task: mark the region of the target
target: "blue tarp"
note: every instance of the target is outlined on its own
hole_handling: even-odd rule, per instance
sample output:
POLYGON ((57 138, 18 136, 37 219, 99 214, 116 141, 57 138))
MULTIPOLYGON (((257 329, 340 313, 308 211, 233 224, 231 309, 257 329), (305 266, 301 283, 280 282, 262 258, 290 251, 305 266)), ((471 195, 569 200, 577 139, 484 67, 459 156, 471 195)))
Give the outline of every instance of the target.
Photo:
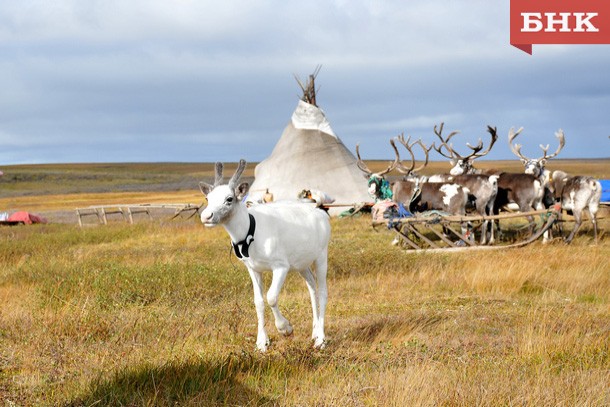
POLYGON ((602 188, 601 202, 610 202, 610 180, 599 180, 601 184, 602 188))

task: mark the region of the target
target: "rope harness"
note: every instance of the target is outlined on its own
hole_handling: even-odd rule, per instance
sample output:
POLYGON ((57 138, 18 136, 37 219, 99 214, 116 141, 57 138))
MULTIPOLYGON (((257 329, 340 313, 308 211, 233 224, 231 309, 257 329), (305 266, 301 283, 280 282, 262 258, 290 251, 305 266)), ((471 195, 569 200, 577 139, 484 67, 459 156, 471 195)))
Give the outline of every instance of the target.
POLYGON ((232 242, 233 249, 236 257, 240 259, 249 258, 249 249, 250 245, 254 239, 254 236, 256 225, 255 219, 252 214, 249 214, 249 227, 248 232, 244 240, 236 243, 232 242))
POLYGON ((393 196, 392 190, 390 184, 387 180, 380 178, 376 176, 371 176, 368 183, 369 188, 373 184, 375 184, 377 193, 375 197, 376 201, 381 201, 390 199, 391 200, 393 196))
POLYGON ((418 199, 421 194, 420 180, 418 178, 415 182, 415 188, 414 186, 413 196, 412 196, 409 204, 409 208, 411 208, 412 204, 418 199))

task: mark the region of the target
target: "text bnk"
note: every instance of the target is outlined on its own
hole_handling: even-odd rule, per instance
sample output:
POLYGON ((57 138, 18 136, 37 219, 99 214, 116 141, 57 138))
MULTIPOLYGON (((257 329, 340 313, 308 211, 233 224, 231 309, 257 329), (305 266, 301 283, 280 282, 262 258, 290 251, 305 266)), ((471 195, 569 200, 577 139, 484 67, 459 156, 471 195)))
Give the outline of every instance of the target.
POLYGON ((542 31, 547 32, 599 32, 599 29, 592 24, 591 19, 599 14, 592 12, 563 12, 559 13, 551 12, 542 13, 538 12, 525 12, 520 14, 523 18, 523 27, 520 32, 538 32, 542 31))

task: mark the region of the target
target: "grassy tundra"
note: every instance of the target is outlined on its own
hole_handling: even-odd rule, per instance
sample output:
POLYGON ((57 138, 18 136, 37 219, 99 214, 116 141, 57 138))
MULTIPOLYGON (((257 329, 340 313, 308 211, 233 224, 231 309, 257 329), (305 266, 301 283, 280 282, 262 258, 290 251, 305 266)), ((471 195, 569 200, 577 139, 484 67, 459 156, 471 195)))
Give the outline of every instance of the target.
MULTIPOLYGON (((52 224, 0 229, 0 405, 282 405, 536 405, 610 405, 610 248, 608 219, 600 220, 600 243, 594 246, 589 222, 571 245, 537 243, 514 250, 449 254, 412 254, 391 246, 389 231, 372 231, 368 217, 332 220, 333 234, 329 250, 329 297, 326 332, 329 343, 324 351, 313 351, 310 341, 311 310, 306 286, 298 274, 288 276, 279 305, 295 327, 293 336, 285 338, 275 332, 268 310, 268 330, 273 344, 266 355, 255 352, 256 320, 250 279, 244 267, 230 253, 229 239, 221 228, 205 229, 195 221, 112 223, 107 226, 79 228, 73 224, 52 224)), ((94 179, 71 173, 64 167, 38 169, 40 173, 59 172, 55 180, 42 175, 46 196, 36 195, 36 167, 1 168, 8 175, 32 170, 28 185, 0 180, 0 207, 41 211, 46 198, 56 210, 103 202, 201 201, 191 186, 147 191, 150 178, 170 184, 176 179, 213 177, 213 167, 177 165, 164 171, 102 168, 94 179), (134 193, 116 186, 141 183, 134 193), (96 190, 94 183, 103 180, 104 185, 96 190), (126 191, 101 194, 106 189, 126 191)), ((607 160, 599 167, 597 176, 610 178, 610 164, 607 160)))

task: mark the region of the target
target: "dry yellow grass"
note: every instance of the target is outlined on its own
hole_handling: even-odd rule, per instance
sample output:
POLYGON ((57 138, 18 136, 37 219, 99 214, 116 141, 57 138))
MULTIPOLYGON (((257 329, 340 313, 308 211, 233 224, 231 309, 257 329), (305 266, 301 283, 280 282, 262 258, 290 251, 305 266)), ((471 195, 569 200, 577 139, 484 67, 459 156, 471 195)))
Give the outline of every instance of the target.
POLYGON ((0 299, 3 305, 0 311, 0 398, 18 405, 260 405, 584 405, 601 406, 609 403, 610 357, 610 276, 607 265, 610 246, 605 239, 594 247, 589 234, 578 237, 572 246, 534 244, 525 248, 489 253, 411 254, 389 245, 389 232, 371 230, 368 218, 332 220, 333 234, 330 250, 328 348, 314 352, 309 341, 311 319, 308 294, 299 276, 289 275, 280 303, 296 329, 293 336, 285 339, 270 329, 273 345, 268 355, 255 352, 256 321, 249 278, 240 263, 229 255, 228 237, 222 229, 204 229, 195 222, 114 224, 81 230, 68 224, 0 229, 0 299))
MULTIPOLYGON (((298 274, 288 276, 279 305, 295 327, 293 336, 285 338, 275 332, 269 311, 267 324, 273 345, 264 356, 255 351, 256 321, 250 280, 243 266, 230 253, 229 238, 221 228, 205 229, 196 220, 164 222, 141 221, 132 226, 121 222, 81 229, 72 223, 0 228, 0 400, 6 405, 32 406, 147 405, 218 405, 423 406, 570 405, 610 406, 610 244, 608 240, 609 218, 600 221, 601 241, 594 246, 588 222, 570 247, 558 242, 508 250, 446 254, 410 253, 389 244, 392 237, 388 230, 373 230, 366 217, 333 220, 329 270, 328 347, 322 351, 313 350, 310 343, 311 315, 308 292, 298 274)), ((13 199, 33 211, 46 208, 69 210, 90 204, 170 201, 199 203, 197 191, 178 192, 79 194, 2 198, 1 204, 13 199)))

